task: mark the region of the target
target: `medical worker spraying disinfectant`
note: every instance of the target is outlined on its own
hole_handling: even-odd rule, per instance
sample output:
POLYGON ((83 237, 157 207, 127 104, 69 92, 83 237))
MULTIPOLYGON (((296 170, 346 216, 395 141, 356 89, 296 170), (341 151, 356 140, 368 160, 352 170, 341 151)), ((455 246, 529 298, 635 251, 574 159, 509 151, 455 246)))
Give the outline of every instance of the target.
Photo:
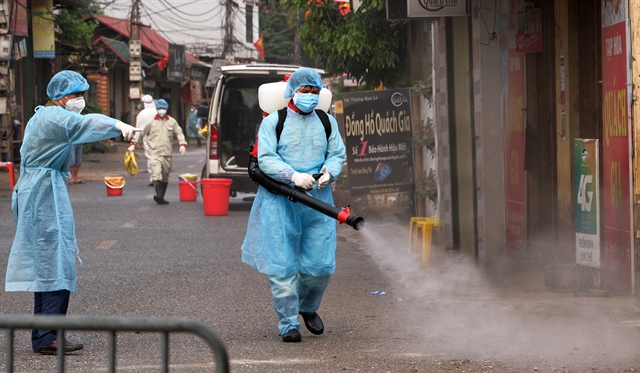
MULTIPOLYGON (((61 71, 52 78, 47 87, 47 94, 50 100, 45 106, 36 106, 35 113, 26 126, 21 151, 21 174, 12 194, 12 207, 16 230, 8 261, 5 290, 35 292, 34 315, 66 315, 71 293, 77 293, 76 269, 76 257, 79 251, 75 235, 75 224, 65 179, 69 177, 70 155, 73 145, 93 142, 112 138, 122 134, 125 140, 131 139, 136 129, 129 125, 101 114, 79 115, 85 105, 83 94, 90 86, 82 75, 72 71, 61 71)), ((84 345, 57 340, 57 330, 32 330, 32 349, 43 354, 55 354, 60 347, 67 352, 81 349, 84 345)))
MULTIPOLYGON (((279 320, 278 328, 284 342, 301 342, 299 314, 304 321, 306 328, 313 334, 318 335, 324 333, 324 325, 317 313, 324 293, 335 270, 336 232, 336 220, 305 205, 291 202, 285 195, 272 193, 260 185, 252 206, 245 238, 242 248, 242 261, 268 276, 275 310, 279 320)), ((270 178, 308 191, 311 196, 333 206, 333 197, 330 183, 336 180, 341 171, 346 157, 345 148, 339 132, 336 120, 330 116, 331 133, 328 138, 323 123, 314 109, 318 105, 319 93, 322 88, 321 76, 314 70, 303 67, 292 74, 287 83, 285 98, 290 99, 282 131, 278 141, 276 133, 278 113, 274 112, 263 120, 258 135, 258 161, 260 169, 270 178), (316 180, 312 174, 323 174, 316 180)))

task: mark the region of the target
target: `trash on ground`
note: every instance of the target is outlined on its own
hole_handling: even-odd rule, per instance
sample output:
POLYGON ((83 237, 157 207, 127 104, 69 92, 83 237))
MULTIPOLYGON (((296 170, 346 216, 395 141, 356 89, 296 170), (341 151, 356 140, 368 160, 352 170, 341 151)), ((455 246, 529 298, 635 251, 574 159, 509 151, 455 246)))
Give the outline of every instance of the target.
POLYGON ((369 294, 373 295, 386 295, 386 292, 381 290, 379 291, 374 291, 369 294))

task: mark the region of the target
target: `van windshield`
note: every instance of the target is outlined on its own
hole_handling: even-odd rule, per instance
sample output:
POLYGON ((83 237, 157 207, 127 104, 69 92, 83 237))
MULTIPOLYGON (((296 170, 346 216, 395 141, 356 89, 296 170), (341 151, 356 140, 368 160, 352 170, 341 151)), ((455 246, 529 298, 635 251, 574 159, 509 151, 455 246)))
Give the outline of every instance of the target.
POLYGON ((249 160, 249 147, 254 142, 257 131, 262 120, 262 111, 259 106, 258 99, 258 89, 262 84, 280 81, 284 79, 284 75, 271 75, 246 77, 244 76, 230 77, 226 80, 223 90, 220 109, 219 123, 220 149, 221 147, 220 158, 223 168, 247 168, 249 160))

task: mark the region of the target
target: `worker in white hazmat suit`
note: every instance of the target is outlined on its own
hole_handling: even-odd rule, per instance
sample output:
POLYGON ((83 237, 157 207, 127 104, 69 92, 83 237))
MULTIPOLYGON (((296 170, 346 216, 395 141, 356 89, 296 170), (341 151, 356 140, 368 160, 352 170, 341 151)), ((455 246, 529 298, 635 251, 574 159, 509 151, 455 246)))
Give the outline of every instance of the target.
POLYGON ((135 138, 132 140, 128 151, 133 151, 140 138, 148 137, 149 143, 148 154, 148 164, 156 192, 154 199, 158 204, 163 205, 170 204, 164 198, 168 185, 168 180, 171 169, 172 161, 172 145, 174 136, 178 139, 180 146, 180 152, 183 156, 186 152, 186 142, 181 128, 175 119, 167 115, 168 104, 164 99, 160 99, 155 103, 156 107, 157 113, 152 120, 147 122, 142 131, 136 134, 135 138))
MULTIPOLYGON (((156 109, 155 104, 151 95, 144 95, 141 99, 144 105, 144 109, 137 115, 136 120, 136 128, 143 129, 146 124, 154 118, 157 113, 156 109)), ((150 182, 149 186, 154 186, 151 174, 148 163, 148 146, 149 148, 148 138, 144 137, 143 140, 144 153, 147 160, 147 168, 149 175, 150 182)))
MULTIPOLYGON (((278 328, 284 342, 301 342, 299 315, 303 318, 306 328, 313 334, 323 334, 324 325, 317 313, 324 293, 335 270, 336 232, 336 220, 302 204, 292 202, 285 196, 272 193, 260 185, 252 206, 242 250, 242 261, 268 276, 275 310, 279 320, 278 328)), ((314 110, 317 105, 322 84, 320 75, 314 69, 302 68, 293 73, 287 83, 285 98, 291 98, 280 137, 277 141, 276 128, 279 113, 274 112, 263 120, 258 133, 258 161, 260 169, 268 176, 277 181, 291 184, 308 191, 311 196, 323 202, 333 205, 331 182, 336 181, 346 157, 344 144, 340 136, 336 120, 329 115, 332 130, 329 139, 320 118, 314 110), (312 174, 323 173, 317 181, 312 174)))
MULTIPOLYGON (((26 127, 21 148, 21 174, 12 194, 12 209, 16 230, 8 261, 5 285, 5 291, 19 291, 34 292, 34 315, 66 315, 71 293, 77 293, 76 260, 79 250, 76 240, 74 218, 65 180, 69 177, 70 155, 73 145, 100 141, 122 135, 127 140, 133 137, 135 128, 118 120, 99 114, 79 115, 85 105, 83 94, 90 86, 82 75, 72 71, 65 70, 56 74, 49 83, 46 90, 50 101, 44 106, 38 106, 26 127)), ((34 329, 32 333, 32 349, 43 354, 55 354, 60 347, 65 353, 83 348, 83 344, 57 340, 57 330, 44 330, 34 329)))

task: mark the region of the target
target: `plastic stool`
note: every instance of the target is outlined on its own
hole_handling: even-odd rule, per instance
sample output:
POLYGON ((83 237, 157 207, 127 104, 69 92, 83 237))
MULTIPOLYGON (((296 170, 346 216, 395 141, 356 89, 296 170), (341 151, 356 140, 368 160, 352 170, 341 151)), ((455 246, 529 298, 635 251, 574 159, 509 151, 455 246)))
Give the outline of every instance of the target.
POLYGON ((412 217, 410 221, 410 230, 409 251, 413 252, 412 248, 413 226, 414 222, 416 226, 416 246, 415 251, 417 254, 418 248, 418 230, 422 228, 422 240, 421 244, 422 248, 422 262, 424 263, 428 262, 430 256, 432 239, 432 235, 433 227, 438 227, 442 225, 439 219, 434 217, 412 217))
POLYGON ((12 162, 0 162, 0 168, 7 168, 9 172, 10 182, 10 189, 13 190, 15 184, 15 180, 13 164, 12 162))
POLYGON ((417 234, 417 228, 418 230, 417 223, 420 222, 424 221, 429 218, 425 217, 411 217, 410 219, 410 223, 409 242, 409 252, 413 251, 412 250, 412 244, 413 228, 415 224, 416 226, 416 236, 417 234))

